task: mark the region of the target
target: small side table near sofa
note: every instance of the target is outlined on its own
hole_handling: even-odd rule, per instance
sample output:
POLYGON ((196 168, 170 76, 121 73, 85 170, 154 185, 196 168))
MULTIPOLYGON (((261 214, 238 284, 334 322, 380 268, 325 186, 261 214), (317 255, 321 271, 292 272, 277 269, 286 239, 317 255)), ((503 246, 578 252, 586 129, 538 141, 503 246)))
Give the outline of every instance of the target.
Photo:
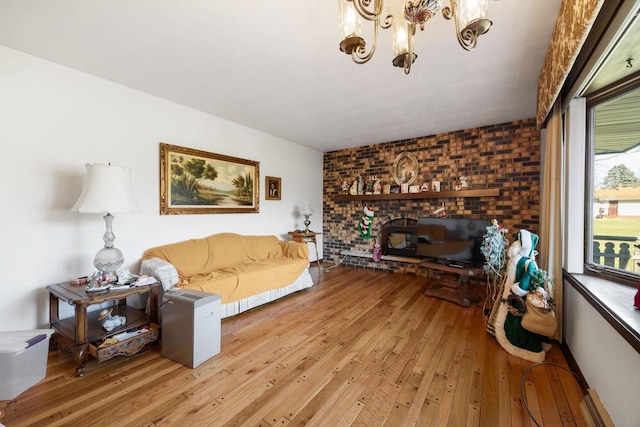
POLYGON ((76 376, 84 376, 85 366, 89 353, 101 362, 120 355, 130 355, 138 353, 148 344, 158 340, 160 329, 158 322, 158 302, 159 283, 155 283, 114 290, 109 289, 101 292, 86 292, 86 286, 65 282, 46 286, 50 296, 50 325, 55 331, 49 344, 52 349, 59 347, 73 352, 76 365, 76 376), (104 329, 99 320, 100 310, 88 312, 87 307, 106 302, 116 302, 112 309, 112 315, 124 316, 127 320, 125 324, 110 331, 104 329), (149 313, 127 305, 126 298, 132 295, 143 294, 149 292, 149 313), (59 300, 74 306, 75 315, 69 318, 59 319, 59 300))
POLYGON ((321 260, 318 253, 318 249, 316 236, 322 233, 310 231, 306 232, 299 230, 295 230, 287 233, 292 236, 292 240, 301 243, 313 243, 315 248, 316 256, 316 261, 319 268, 321 265, 321 260))

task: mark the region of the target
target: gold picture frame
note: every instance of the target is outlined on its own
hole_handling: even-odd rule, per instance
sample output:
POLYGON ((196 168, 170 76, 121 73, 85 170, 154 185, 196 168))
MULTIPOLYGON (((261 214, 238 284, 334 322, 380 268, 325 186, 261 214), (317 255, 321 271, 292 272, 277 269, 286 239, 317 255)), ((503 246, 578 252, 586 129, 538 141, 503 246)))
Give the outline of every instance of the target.
POLYGON ((259 162, 177 146, 160 142, 160 215, 189 214, 250 213, 259 213, 259 162))
POLYGON ((281 178, 277 177, 265 176, 265 200, 281 200, 281 178))
POLYGON ((395 183, 399 185, 404 184, 410 185, 414 183, 418 176, 419 168, 418 161, 415 155, 409 152, 402 152, 395 159, 392 170, 392 175, 395 183))

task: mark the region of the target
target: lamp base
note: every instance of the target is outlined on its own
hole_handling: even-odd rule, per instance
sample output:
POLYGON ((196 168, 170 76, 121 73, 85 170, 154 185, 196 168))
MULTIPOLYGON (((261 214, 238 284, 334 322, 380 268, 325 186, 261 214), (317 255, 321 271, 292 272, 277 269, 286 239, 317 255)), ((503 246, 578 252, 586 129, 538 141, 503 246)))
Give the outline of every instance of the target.
POLYGON ((96 269, 106 274, 111 274, 116 272, 122 265, 124 261, 123 255, 121 251, 114 247, 108 248, 106 247, 99 250, 96 255, 94 259, 94 265, 96 269))
POLYGON ((124 261, 123 255, 121 251, 114 247, 113 243, 115 239, 115 236, 112 230, 112 225, 114 217, 109 213, 108 213, 102 217, 105 221, 106 229, 102 240, 105 242, 105 246, 98 251, 94 259, 94 266, 100 271, 106 274, 114 274, 122 265, 124 261))

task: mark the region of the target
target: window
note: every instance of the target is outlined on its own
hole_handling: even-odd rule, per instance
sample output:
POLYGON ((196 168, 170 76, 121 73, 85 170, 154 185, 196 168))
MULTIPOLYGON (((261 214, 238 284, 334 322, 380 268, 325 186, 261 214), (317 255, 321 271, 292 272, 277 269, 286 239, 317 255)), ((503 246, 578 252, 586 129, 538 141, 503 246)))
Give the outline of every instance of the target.
POLYGON ((586 221, 588 229, 586 245, 586 267, 588 271, 630 284, 637 285, 640 275, 640 110, 640 80, 636 74, 636 78, 627 78, 587 97, 589 141, 590 145, 587 158, 588 164, 587 170, 589 187, 587 191, 586 221))

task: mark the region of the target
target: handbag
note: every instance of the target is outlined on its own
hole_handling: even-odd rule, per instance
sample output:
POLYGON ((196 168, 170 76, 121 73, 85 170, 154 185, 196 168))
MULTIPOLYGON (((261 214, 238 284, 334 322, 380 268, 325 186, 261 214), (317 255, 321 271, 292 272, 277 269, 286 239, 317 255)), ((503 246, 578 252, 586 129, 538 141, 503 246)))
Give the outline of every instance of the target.
POLYGON ((550 337, 555 334, 557 326, 557 320, 553 309, 549 308, 542 308, 534 304, 534 295, 530 292, 525 300, 526 310, 522 318, 521 325, 523 328, 529 331, 543 336, 550 337))

